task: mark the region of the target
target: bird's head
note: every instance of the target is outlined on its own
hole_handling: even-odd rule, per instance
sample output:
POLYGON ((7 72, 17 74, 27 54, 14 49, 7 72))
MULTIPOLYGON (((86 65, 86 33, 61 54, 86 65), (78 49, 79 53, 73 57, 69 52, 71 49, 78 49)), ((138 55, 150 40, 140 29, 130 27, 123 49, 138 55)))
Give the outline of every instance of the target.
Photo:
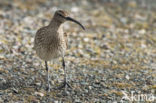
POLYGON ((85 29, 84 26, 79 22, 76 20, 70 17, 68 12, 67 12, 63 10, 57 10, 54 15, 54 19, 61 23, 64 23, 66 21, 71 21, 77 24, 82 27, 82 29, 86 30, 85 29))

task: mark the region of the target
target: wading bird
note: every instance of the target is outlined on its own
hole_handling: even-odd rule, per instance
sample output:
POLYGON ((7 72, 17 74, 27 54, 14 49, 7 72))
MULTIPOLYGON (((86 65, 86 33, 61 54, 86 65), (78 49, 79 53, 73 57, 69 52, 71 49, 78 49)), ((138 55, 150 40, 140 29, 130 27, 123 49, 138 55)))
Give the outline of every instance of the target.
POLYGON ((64 72, 64 81, 62 85, 59 87, 62 88, 68 86, 70 87, 68 83, 67 84, 66 73, 65 62, 64 58, 65 54, 65 50, 67 49, 67 36, 65 34, 61 25, 62 24, 66 21, 71 21, 79 25, 85 30, 84 26, 81 23, 70 17, 69 18, 69 14, 66 11, 62 10, 57 10, 54 15, 51 21, 48 26, 43 27, 39 29, 36 33, 34 43, 34 48, 36 52, 36 53, 39 57, 41 59, 45 61, 45 65, 47 73, 47 77, 48 91, 50 91, 50 90, 49 75, 48 63, 47 62, 59 57, 62 57, 62 64, 64 72))

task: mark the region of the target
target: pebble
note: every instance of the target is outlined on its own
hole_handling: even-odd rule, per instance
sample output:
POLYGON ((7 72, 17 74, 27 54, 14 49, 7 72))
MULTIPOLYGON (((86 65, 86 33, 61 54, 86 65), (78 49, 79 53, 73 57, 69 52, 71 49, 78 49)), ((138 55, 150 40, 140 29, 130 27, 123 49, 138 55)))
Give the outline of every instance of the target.
POLYGON ((87 42, 89 41, 89 38, 84 38, 84 41, 87 42))
POLYGON ((79 8, 74 6, 74 7, 71 8, 71 11, 74 12, 79 12, 79 8))
POLYGON ((126 77, 125 77, 128 81, 130 79, 129 75, 126 75, 126 77))
POLYGON ((92 86, 89 86, 90 91, 92 88, 92 86))
POLYGON ((35 92, 35 95, 42 97, 44 96, 44 94, 40 92, 35 92))

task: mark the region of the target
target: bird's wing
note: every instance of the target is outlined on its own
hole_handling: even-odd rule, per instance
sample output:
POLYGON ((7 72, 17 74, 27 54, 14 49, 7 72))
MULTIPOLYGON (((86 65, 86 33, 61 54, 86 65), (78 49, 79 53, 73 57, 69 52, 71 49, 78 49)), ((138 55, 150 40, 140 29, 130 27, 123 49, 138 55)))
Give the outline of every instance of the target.
POLYGON ((34 50, 37 46, 38 49, 38 47, 42 47, 42 44, 45 44, 47 40, 46 41, 46 36, 49 32, 48 33, 47 27, 42 27, 44 28, 40 28, 36 33, 34 43, 34 50))
POLYGON ((68 36, 66 32, 65 31, 64 36, 66 44, 67 49, 68 47, 68 36))

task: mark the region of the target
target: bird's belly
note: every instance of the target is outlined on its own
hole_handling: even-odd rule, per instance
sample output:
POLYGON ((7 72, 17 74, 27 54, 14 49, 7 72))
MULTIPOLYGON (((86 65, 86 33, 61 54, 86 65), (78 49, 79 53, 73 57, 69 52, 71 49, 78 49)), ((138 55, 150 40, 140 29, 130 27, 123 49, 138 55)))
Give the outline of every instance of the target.
POLYGON ((45 49, 36 50, 37 55, 43 60, 48 61, 50 61, 51 60, 59 57, 62 56, 63 52, 63 49, 61 48, 57 48, 59 49, 51 49, 50 51, 45 49))

